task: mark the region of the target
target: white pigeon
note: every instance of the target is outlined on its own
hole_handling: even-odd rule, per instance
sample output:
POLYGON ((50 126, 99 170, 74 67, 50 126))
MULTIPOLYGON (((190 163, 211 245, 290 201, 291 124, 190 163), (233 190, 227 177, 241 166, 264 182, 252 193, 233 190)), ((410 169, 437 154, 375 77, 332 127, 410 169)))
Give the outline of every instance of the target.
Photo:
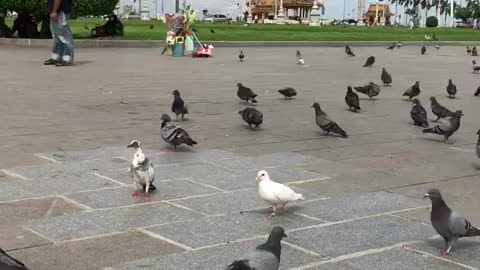
POLYGON ((129 168, 130 175, 132 178, 135 191, 132 195, 134 197, 139 197, 140 195, 137 190, 142 189, 144 192, 144 198, 147 199, 151 196, 148 194, 149 190, 155 190, 156 188, 153 184, 155 178, 153 164, 148 158, 146 158, 143 152, 143 148, 141 142, 137 140, 133 140, 127 147, 136 149, 136 152, 133 157, 132 162, 129 168))
POLYGON ((287 203, 296 201, 300 200, 304 200, 303 194, 298 194, 289 187, 283 184, 278 183, 271 180, 268 174, 265 170, 260 170, 257 174, 256 178, 258 187, 258 193, 261 198, 273 206, 273 213, 268 216, 271 217, 275 217, 276 215, 278 205, 281 205, 280 209, 283 209, 287 203))
POLYGON ((300 65, 304 65, 304 59, 300 57, 301 58, 297 58, 297 64, 300 65))

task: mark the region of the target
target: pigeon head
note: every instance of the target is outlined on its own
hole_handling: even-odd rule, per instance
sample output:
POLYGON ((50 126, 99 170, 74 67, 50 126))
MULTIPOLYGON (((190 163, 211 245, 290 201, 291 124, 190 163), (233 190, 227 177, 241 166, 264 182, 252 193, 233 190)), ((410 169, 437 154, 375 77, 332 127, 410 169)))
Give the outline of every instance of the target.
POLYGON ((416 98, 415 98, 411 101, 416 105, 421 105, 420 101, 416 98))
POLYGON ((420 82, 418 81, 416 81, 414 85, 417 87, 421 86, 420 85, 420 82))
POLYGON ((310 107, 317 109, 321 110, 319 109, 321 109, 319 104, 320 103, 317 102, 313 103, 314 104, 310 107))
POLYGON ((382 72, 385 73, 386 71, 386 69, 384 68, 382 68, 382 72))
POLYGON ((348 94, 349 93, 353 92, 353 90, 351 86, 348 86, 347 89, 348 94))
POLYGON ((257 174, 256 179, 259 183, 260 182, 264 180, 270 179, 268 174, 265 170, 260 170, 257 174))
POLYGON ((174 90, 172 93, 172 95, 176 96, 180 96, 180 94, 178 90, 174 90))
POLYGON ((287 238, 287 236, 283 227, 278 226, 273 228, 269 235, 269 238, 267 242, 270 241, 274 242, 275 241, 281 241, 284 237, 287 238))
POLYGON ((464 111, 458 110, 454 112, 454 115, 459 116, 457 117, 461 117, 464 116, 463 112, 464 111))
POLYGON ((141 149, 142 147, 142 145, 140 141, 135 139, 136 140, 132 140, 130 144, 126 147, 128 148, 141 149))
POLYGON ((434 188, 434 189, 427 190, 429 191, 425 194, 424 198, 429 198, 431 201, 433 206, 440 206, 445 205, 445 203, 441 194, 439 190, 434 188))
POLYGON ((449 79, 449 84, 452 84, 452 79, 449 79))
POLYGON ((167 122, 171 121, 171 120, 170 116, 166 114, 162 114, 161 116, 161 120, 165 122, 167 122))
POLYGON ((435 97, 430 97, 429 99, 432 103, 436 103, 437 101, 435 97))
POLYGON ((475 65, 477 64, 476 60, 472 60, 472 64, 475 65))
POLYGON ((242 83, 237 83, 237 87, 243 87, 242 83))
POLYGON ((237 113, 241 115, 244 113, 244 110, 242 110, 237 113))
POLYGON ((480 128, 477 132, 477 135, 480 135, 480 128))

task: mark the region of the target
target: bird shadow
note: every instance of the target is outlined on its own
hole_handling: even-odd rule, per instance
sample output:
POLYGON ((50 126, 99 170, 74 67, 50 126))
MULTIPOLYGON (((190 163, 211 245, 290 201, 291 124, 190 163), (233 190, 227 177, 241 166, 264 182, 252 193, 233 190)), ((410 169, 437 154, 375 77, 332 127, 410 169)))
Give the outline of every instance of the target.
POLYGON ((95 62, 96 61, 88 60, 85 60, 81 61, 75 61, 75 66, 78 66, 87 65, 95 62))
MULTIPOLYGON (((303 208, 299 205, 287 205, 285 209, 283 210, 277 210, 277 215, 279 216, 292 215, 303 208)), ((259 214, 267 216, 269 214, 273 211, 273 207, 264 207, 266 208, 249 210, 244 211, 240 211, 240 214, 259 214)))
POLYGON ((345 108, 346 111, 354 113, 360 113, 360 110, 351 110, 347 108, 346 110, 345 108))
MULTIPOLYGON (((462 250, 469 249, 480 246, 480 242, 478 241, 474 241, 467 239, 463 239, 459 241, 458 241, 455 246, 453 250, 453 252, 462 250)), ((426 244, 433 248, 437 249, 440 248, 444 248, 445 243, 444 243, 443 239, 429 239, 425 240, 426 244)))
POLYGON ((251 131, 262 131, 263 129, 261 126, 257 127, 250 127, 247 125, 241 125, 245 128, 244 129, 251 131))

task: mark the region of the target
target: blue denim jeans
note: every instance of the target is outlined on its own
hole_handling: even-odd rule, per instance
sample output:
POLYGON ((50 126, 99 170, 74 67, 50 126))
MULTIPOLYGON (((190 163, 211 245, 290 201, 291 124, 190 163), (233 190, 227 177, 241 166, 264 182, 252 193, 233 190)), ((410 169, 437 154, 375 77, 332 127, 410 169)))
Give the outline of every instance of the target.
POLYGON ((71 63, 73 63, 74 59, 74 44, 73 35, 71 31, 69 26, 70 20, 70 14, 66 14, 63 12, 59 12, 57 21, 51 21, 50 24, 53 40, 53 45, 51 58, 58 61, 61 60, 71 63))

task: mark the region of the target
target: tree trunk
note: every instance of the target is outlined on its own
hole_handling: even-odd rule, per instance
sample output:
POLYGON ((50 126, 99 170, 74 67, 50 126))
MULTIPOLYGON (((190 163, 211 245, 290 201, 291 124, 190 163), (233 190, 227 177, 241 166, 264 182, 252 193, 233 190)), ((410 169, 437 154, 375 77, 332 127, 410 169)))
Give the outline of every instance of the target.
POLYGON ((52 38, 51 30, 50 29, 50 21, 49 16, 45 16, 47 17, 42 18, 42 21, 40 33, 40 38, 44 39, 48 39, 52 38))

